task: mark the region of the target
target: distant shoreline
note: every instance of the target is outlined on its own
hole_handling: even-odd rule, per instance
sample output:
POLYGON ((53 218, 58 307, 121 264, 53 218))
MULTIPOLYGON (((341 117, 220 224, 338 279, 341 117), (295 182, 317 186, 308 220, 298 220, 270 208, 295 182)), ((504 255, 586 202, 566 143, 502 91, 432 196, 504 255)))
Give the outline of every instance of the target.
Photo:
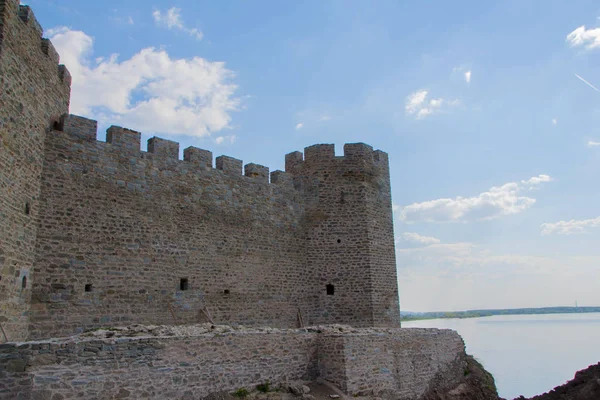
POLYGON ((523 315, 546 314, 591 313, 600 312, 600 307, 571 307, 562 306, 558 307, 525 308, 507 309, 472 310, 460 311, 419 312, 403 311, 400 312, 400 319, 404 321, 434 319, 463 318, 474 318, 498 315, 523 315))

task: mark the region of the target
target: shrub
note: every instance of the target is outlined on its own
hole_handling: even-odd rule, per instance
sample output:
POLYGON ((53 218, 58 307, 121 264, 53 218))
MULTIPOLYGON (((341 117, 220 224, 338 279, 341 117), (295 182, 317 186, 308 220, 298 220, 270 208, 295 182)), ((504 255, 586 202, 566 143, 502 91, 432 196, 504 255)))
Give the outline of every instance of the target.
POLYGON ((259 392, 266 393, 270 391, 271 390, 269 381, 265 381, 267 382, 260 384, 256 386, 256 388, 259 392))
POLYGON ((236 397, 242 398, 246 398, 249 394, 248 390, 244 388, 240 388, 233 392, 233 396, 236 397))

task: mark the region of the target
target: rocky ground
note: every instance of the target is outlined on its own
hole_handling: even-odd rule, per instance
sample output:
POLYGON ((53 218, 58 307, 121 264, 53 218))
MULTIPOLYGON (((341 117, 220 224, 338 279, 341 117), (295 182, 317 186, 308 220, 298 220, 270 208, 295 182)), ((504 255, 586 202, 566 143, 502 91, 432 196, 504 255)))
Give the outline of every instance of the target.
POLYGON ((514 400, 600 400, 600 362, 576 373, 574 379, 561 386, 556 387, 552 391, 527 399, 522 396, 514 400))

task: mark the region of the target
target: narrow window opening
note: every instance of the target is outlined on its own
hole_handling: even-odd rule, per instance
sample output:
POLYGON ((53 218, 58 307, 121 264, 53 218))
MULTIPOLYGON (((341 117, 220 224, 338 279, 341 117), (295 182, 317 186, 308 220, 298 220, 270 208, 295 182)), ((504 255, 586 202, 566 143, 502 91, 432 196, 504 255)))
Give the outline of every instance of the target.
POLYGON ((224 292, 225 295, 229 295, 230 294, 230 290, 229 289, 225 289, 224 292))
POLYGON ((22 289, 26 289, 27 283, 27 278, 25 275, 22 279, 22 289))
POLYGON ((30 213, 30 205, 27 201, 25 204, 25 209, 24 211, 26 215, 29 215, 30 213))
POLYGON ((184 291, 189 289, 189 282, 187 278, 181 278, 180 283, 180 290, 184 291))
POLYGON ((345 201, 344 196, 345 198, 345 194, 342 190, 340 198, 340 203, 343 204, 344 204, 345 201))
POLYGON ((334 295, 335 290, 334 285, 330 284, 329 283, 326 287, 327 295, 334 295))
POLYGON ((337 239, 337 243, 341 243, 341 239, 337 239))
POLYGON ((85 284, 85 292, 92 292, 93 287, 92 284, 85 284))

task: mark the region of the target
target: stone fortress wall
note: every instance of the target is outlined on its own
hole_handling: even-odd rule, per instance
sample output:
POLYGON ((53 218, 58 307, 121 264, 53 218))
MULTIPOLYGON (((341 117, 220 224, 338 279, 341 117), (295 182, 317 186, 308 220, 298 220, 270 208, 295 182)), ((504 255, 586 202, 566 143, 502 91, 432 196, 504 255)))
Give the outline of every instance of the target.
POLYGON ((344 156, 335 156, 333 144, 314 145, 285 156, 285 173, 222 155, 214 161, 211 151, 189 147, 180 161, 178 143, 155 137, 148 141, 147 151, 141 151, 140 132, 114 126, 108 128, 105 141, 98 141, 96 121, 68 114, 70 77, 29 8, 14 0, 0 0, 0 351, 0 399, 127 398, 198 398, 216 391, 230 391, 268 381, 284 387, 288 380, 323 378, 350 394, 408 399, 460 383, 466 356, 461 338, 453 331, 400 329, 398 296, 393 233, 388 155, 361 143, 344 145, 344 156))
POLYGON ((148 141, 147 151, 141 151, 139 132, 111 125, 104 141, 97 140, 97 121, 67 114, 70 82, 67 69, 58 66, 58 57, 28 7, 13 0, 2 2, 2 39, 0 56, 3 82, 2 132, 1 211, 9 214, 2 222, 0 249, 2 323, 10 340, 36 339, 74 334, 88 329, 133 323, 154 324, 198 323, 207 321, 287 328, 317 324, 340 323, 355 326, 399 327, 399 314, 388 163, 387 154, 360 143, 344 145, 344 156, 336 157, 333 145, 314 145, 285 156, 286 170, 269 173, 269 168, 251 162, 243 167, 242 161, 224 155, 216 158, 214 168, 212 152, 194 147, 184 149, 184 159, 179 161, 179 143, 155 137, 148 141))
MULTIPOLYGON (((0 0, 0 322, 8 338, 22 339, 27 337, 35 246, 40 211, 40 193, 46 133, 55 121, 68 111, 71 79, 67 70, 59 62, 59 57, 50 41, 42 38, 42 29, 28 6, 20 6, 18 0, 0 0)), ((0 341, 4 341, 4 335, 0 332, 0 341)))

